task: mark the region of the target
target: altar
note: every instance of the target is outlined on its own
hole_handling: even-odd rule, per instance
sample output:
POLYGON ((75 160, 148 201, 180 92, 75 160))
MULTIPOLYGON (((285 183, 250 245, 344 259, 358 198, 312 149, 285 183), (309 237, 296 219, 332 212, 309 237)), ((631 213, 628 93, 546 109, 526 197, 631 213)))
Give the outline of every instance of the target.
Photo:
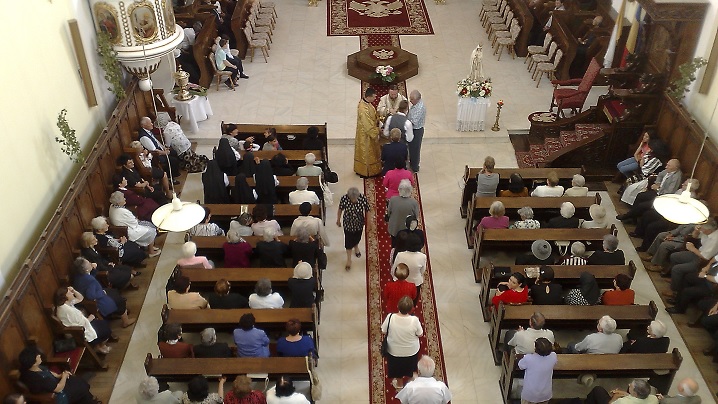
POLYGON ((391 65, 397 77, 394 79, 394 83, 406 80, 418 74, 418 57, 414 54, 397 47, 389 46, 373 46, 347 56, 347 70, 349 75, 362 81, 377 85, 380 84, 389 84, 378 78, 372 77, 378 66, 391 65))
POLYGON ((464 132, 469 131, 484 131, 485 125, 485 119, 487 111, 491 103, 489 98, 477 97, 459 97, 458 100, 457 113, 456 130, 464 132))

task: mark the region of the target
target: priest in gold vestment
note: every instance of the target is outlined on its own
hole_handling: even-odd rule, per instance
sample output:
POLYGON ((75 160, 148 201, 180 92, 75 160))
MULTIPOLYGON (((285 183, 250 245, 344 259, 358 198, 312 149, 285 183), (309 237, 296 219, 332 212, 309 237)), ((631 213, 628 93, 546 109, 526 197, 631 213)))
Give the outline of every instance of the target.
POLYGON ((367 88, 363 98, 359 103, 357 110, 357 122, 355 142, 354 171, 359 175, 365 177, 372 177, 380 174, 382 167, 380 156, 378 116, 375 108, 372 104, 376 98, 376 92, 371 88, 367 88))

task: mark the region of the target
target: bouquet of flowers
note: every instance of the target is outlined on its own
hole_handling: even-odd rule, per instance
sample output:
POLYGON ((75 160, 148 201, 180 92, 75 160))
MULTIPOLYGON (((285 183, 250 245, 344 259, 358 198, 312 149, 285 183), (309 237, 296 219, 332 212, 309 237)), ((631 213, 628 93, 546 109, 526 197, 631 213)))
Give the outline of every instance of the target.
POLYGON ((383 82, 387 83, 391 83, 395 80, 397 75, 394 71, 393 67, 390 65, 384 65, 386 66, 379 65, 375 70, 375 72, 372 76, 372 78, 380 78, 383 82))
MULTIPOLYGON (((188 92, 192 95, 202 96, 206 96, 207 94, 207 88, 205 88, 196 84, 192 83, 188 83, 187 88, 188 92)), ((176 84, 172 91, 173 94, 177 94, 182 90, 176 84)))
POLYGON ((491 79, 486 79, 482 81, 477 81, 467 78, 462 80, 457 83, 457 93, 460 97, 465 98, 470 98, 468 97, 477 98, 481 97, 484 98, 490 97, 492 92, 492 86, 491 79))

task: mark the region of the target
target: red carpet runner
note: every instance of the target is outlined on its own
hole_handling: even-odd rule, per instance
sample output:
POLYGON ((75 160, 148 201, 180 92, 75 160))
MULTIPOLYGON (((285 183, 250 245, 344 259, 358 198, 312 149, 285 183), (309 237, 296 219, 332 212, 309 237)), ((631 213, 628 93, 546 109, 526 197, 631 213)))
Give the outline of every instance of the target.
MULTIPOLYGON (((373 215, 368 215, 366 232, 367 286, 368 303, 367 312, 369 339, 369 362, 370 402, 374 404, 399 403, 394 397, 397 393, 387 376, 384 361, 380 353, 382 337, 381 324, 388 313, 383 311, 381 301, 382 286, 391 281, 391 269, 389 263, 391 248, 391 242, 386 223, 383 219, 386 210, 385 191, 380 178, 365 179, 365 194, 372 208, 373 215)), ((424 251, 428 257, 427 268, 419 302, 414 313, 419 319, 424 330, 424 335, 420 340, 420 354, 427 354, 436 361, 436 378, 446 381, 446 377, 433 286, 428 243, 424 251)), ((417 185, 413 196, 420 203, 419 227, 424 228, 424 219, 419 188, 417 185)))

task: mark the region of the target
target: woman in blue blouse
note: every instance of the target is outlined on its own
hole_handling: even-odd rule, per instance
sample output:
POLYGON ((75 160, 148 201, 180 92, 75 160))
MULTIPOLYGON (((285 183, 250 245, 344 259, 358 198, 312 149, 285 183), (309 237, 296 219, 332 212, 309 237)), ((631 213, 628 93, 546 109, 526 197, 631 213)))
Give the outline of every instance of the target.
POLYGON ((233 337, 234 341, 237 346, 237 357, 269 357, 269 339, 264 331, 254 327, 256 319, 252 313, 245 313, 240 319, 239 324, 239 328, 235 329, 233 333, 233 337))
POLYGON ((286 326, 287 336, 279 339, 276 348, 278 356, 291 357, 301 357, 309 355, 314 356, 315 348, 313 339, 307 335, 301 335, 301 322, 297 319, 291 319, 287 321, 286 326))

